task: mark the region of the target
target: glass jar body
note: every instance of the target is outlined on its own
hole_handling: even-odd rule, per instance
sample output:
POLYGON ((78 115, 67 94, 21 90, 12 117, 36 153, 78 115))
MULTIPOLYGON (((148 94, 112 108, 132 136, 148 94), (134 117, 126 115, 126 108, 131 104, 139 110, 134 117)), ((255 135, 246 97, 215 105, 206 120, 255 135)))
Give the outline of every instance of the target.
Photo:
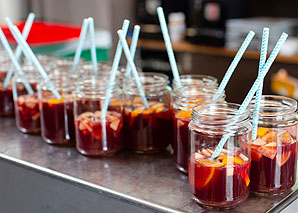
POLYGON ((227 103, 222 104, 216 103, 214 104, 204 104, 194 108, 192 120, 189 125, 190 133, 190 147, 189 170, 189 182, 190 190, 193 195, 193 199, 201 205, 213 208, 230 208, 246 200, 249 194, 250 174, 250 164, 251 166, 249 141, 251 141, 251 125, 249 121, 249 115, 248 111, 239 115, 237 112, 239 105, 227 103), (228 139, 218 157, 210 158, 224 135, 229 135, 228 139))
POLYGON ((7 88, 4 88, 3 85, 8 71, 9 71, 11 65, 12 64, 7 61, 5 61, 0 67, 0 116, 10 116, 14 115, 14 104, 12 92, 12 82, 11 80, 7 88))
POLYGON ((165 151, 172 140, 173 132, 172 114, 171 105, 171 91, 168 85, 168 77, 162 74, 152 73, 143 73, 139 74, 144 88, 146 97, 150 107, 146 110, 133 79, 125 79, 124 86, 124 115, 125 135, 125 139, 128 149, 140 153, 152 153, 165 151))

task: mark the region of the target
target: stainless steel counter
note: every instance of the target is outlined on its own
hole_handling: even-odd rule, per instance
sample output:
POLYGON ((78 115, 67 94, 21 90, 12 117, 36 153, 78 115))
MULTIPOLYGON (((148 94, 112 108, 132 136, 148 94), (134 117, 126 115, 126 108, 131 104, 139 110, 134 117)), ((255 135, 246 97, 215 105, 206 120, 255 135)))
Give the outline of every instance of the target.
MULTIPOLYGON (((21 134, 15 127, 14 118, 0 118, 0 212, 31 212, 62 212, 88 212, 114 212, 118 210, 122 212, 148 212, 152 211, 159 212, 204 212, 208 211, 192 201, 188 188, 187 177, 176 170, 173 163, 173 156, 167 153, 155 155, 140 155, 124 152, 112 157, 104 158, 88 158, 81 155, 72 147, 60 147, 48 145, 38 136, 21 134)), ((233 212, 263 212, 280 210, 298 198, 298 186, 297 182, 291 191, 279 196, 261 197, 251 194, 247 201, 233 209, 233 212)))

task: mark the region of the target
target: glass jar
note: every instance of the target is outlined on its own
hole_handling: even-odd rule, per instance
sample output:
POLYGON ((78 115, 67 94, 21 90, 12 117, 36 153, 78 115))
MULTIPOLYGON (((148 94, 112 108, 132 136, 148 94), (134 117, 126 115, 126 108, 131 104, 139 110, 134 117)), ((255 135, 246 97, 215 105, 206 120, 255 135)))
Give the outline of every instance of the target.
MULTIPOLYGON (((260 105, 259 120, 258 124, 257 139, 252 142, 251 149, 252 160, 251 167, 251 190, 254 192, 264 194, 276 194, 287 191, 295 184, 296 180, 297 152, 297 102, 290 98, 279 96, 265 95, 261 97, 260 105)), ((251 116, 253 115, 253 111, 255 100, 253 100, 250 106, 251 116)))
MULTIPOLYGON (((197 74, 185 74, 180 76, 181 86, 198 86, 207 87, 216 88, 218 87, 218 83, 216 78, 212 76, 197 74)), ((174 92, 177 88, 177 83, 173 78, 173 82, 172 85, 174 92)))
POLYGON ((238 114, 238 109, 241 105, 229 103, 213 103, 209 104, 202 104, 193 108, 192 119, 189 125, 190 133, 190 147, 189 170, 189 182, 190 190, 193 195, 193 198, 197 203, 206 207, 221 208, 230 208, 246 200, 249 194, 250 174, 251 157, 249 141, 251 141, 251 131, 252 127, 249 121, 249 112, 247 109, 243 114, 238 114), (218 157, 211 158, 213 153, 219 142, 224 135, 230 135, 223 147, 218 157))
POLYGON ((225 95, 223 94, 214 99, 213 98, 216 93, 217 89, 207 88, 203 88, 199 85, 190 85, 188 86, 184 86, 177 88, 173 95, 173 110, 174 132, 173 147, 174 149, 175 165, 178 170, 184 173, 188 172, 189 145, 189 134, 188 125, 191 119, 191 115, 192 109, 196 105, 208 102, 212 102, 214 103, 220 101, 224 101, 225 95))
POLYGON ((165 151, 167 147, 172 139, 173 133, 172 113, 171 106, 171 90, 168 84, 168 78, 165 74, 151 73, 141 73, 139 74, 149 105, 149 109, 145 108, 138 91, 133 76, 124 80, 124 117, 125 139, 128 149, 140 153, 148 153, 165 151))
POLYGON ((104 156, 114 154, 122 149, 124 145, 123 138, 123 128, 124 118, 123 120, 122 92, 117 81, 116 82, 113 87, 114 87, 105 119, 101 119, 101 109, 106 97, 106 91, 108 79, 108 76, 90 76, 80 81, 77 86, 76 92, 73 93, 74 99, 75 124, 76 142, 76 148, 81 154, 89 156, 104 156))
MULTIPOLYGON (((41 80, 40 76, 38 72, 34 67, 30 66, 23 66, 22 68, 28 82, 35 93, 33 95, 29 94, 26 89, 19 89, 13 90, 14 95, 15 117, 16 125, 19 130, 24 133, 40 133, 40 116, 38 96, 37 89, 37 85, 41 80)), ((13 88, 24 88, 21 77, 17 72, 13 78, 13 88)))
POLYGON ((7 73, 9 70, 11 66, 11 63, 8 61, 4 61, 0 66, 0 116, 12 116, 14 113, 14 105, 12 91, 12 82, 11 80, 7 88, 4 88, 3 86, 7 73))
POLYGON ((39 99, 40 106, 41 132, 42 137, 46 142, 50 144, 61 145, 70 145, 74 144, 75 140, 74 122, 73 107, 73 100, 72 93, 75 89, 75 83, 73 79, 71 79, 70 75, 64 72, 59 75, 52 75, 51 80, 54 85, 56 90, 60 93, 62 99, 57 99, 57 97, 51 92, 50 87, 45 81, 42 81, 38 87, 39 99))

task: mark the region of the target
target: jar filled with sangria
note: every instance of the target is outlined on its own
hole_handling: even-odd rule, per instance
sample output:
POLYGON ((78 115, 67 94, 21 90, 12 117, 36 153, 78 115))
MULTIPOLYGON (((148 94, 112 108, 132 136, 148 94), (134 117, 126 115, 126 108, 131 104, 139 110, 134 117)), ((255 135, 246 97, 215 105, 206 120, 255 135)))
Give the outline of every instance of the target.
MULTIPOLYGON (((279 96, 265 95, 261 97, 257 136, 256 140, 252 141, 251 148, 251 156, 252 160, 251 165, 251 191, 262 195, 277 194, 287 191, 295 184, 296 180, 297 156, 297 102, 290 98, 279 96)), ((251 115, 253 116, 255 101, 254 99, 250 105, 251 115)))
POLYGON ((9 70, 11 66, 11 65, 10 61, 6 60, 0 64, 0 116, 12 116, 14 113, 14 105, 12 91, 12 81, 8 81, 10 82, 6 85, 4 85, 5 80, 7 73, 9 70))
POLYGON ((15 111, 15 117, 16 125, 19 130, 24 133, 40 133, 40 118, 39 103, 37 89, 37 85, 41 79, 39 74, 35 67, 26 65, 22 67, 24 73, 27 81, 33 90, 34 94, 29 94, 27 90, 24 87, 23 80, 23 76, 17 73, 14 74, 13 83, 13 88, 13 92, 15 111))
POLYGON ((119 82, 115 81, 107 112, 103 112, 102 109, 106 96, 106 92, 108 80, 108 76, 99 76, 89 75, 78 82, 76 91, 73 93, 74 101, 75 124, 76 142, 76 148, 81 154, 89 156, 105 156, 114 154, 121 150, 124 146, 123 135, 123 125, 124 121, 123 116, 123 111, 122 90, 120 89, 119 82))
POLYGON ((205 207, 218 208, 229 208, 241 203, 246 200, 249 194, 251 157, 249 142, 251 139, 251 124, 249 120, 249 112, 247 109, 244 113, 238 114, 238 109, 240 105, 229 103, 211 103, 209 104, 202 104, 193 108, 192 119, 189 125, 190 133, 190 147, 189 170, 189 182, 190 190, 193 195, 193 199, 199 204, 205 207), (228 136, 223 148, 216 152, 215 150, 224 135, 228 136))
POLYGON ((125 140, 127 144, 127 148, 138 153, 152 153, 165 151, 172 139, 173 133, 173 128, 171 104, 171 90, 168 84, 168 78, 166 75, 157 73, 141 73, 139 74, 149 106, 148 108, 145 108, 133 77, 128 78, 124 80, 124 116, 125 140))
POLYGON ((75 141, 74 121, 73 104, 73 100, 72 93, 75 89, 75 81, 69 73, 65 72, 61 72, 58 74, 53 74, 53 73, 49 75, 50 79, 53 84, 54 88, 45 81, 43 81, 39 84, 38 89, 40 108, 41 132, 42 137, 47 143, 57 145, 73 145, 75 141), (54 89, 59 93, 61 97, 56 97, 52 91, 54 89))
POLYGON ((224 93, 219 95, 214 98, 217 90, 214 88, 207 88, 209 87, 202 88, 202 85, 188 85, 176 89, 173 94, 173 110, 174 132, 174 137, 173 144, 175 161, 175 165, 178 170, 184 173, 188 172, 189 145, 189 131, 188 126, 191 119, 191 115, 193 107, 199 104, 206 103, 214 103, 220 101, 224 101, 225 96, 224 93))

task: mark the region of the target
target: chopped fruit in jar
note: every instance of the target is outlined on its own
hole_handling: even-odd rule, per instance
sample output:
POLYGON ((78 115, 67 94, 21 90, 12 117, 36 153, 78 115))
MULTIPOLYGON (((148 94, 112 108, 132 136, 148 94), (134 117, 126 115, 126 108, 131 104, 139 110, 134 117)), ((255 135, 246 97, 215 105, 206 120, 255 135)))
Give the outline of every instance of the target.
POLYGON ((248 186, 250 182, 250 180, 249 176, 246 172, 242 172, 241 175, 241 176, 244 180, 246 184, 246 186, 248 186))
POLYGON ((252 144, 257 146, 261 146, 266 144, 266 141, 262 140, 264 139, 258 138, 256 140, 252 142, 252 144))
POLYGON ((284 152, 282 152, 276 155, 276 160, 278 164, 280 167, 284 165, 287 161, 289 158, 291 154, 291 151, 286 152, 285 150, 284 152))
POLYGON ((195 153, 194 156, 195 160, 200 159, 204 159, 205 157, 205 156, 198 153, 195 153))
POLYGON ((213 150, 207 148, 207 151, 212 155, 213 154, 213 150))
POLYGON ((144 110, 143 114, 150 114, 155 110, 153 108, 149 108, 149 109, 144 110))
POLYGON ((224 164, 219 162, 215 160, 207 159, 195 159, 195 161, 201 165, 208 167, 220 167, 224 166, 224 164))
POLYGON ((191 115, 192 111, 191 110, 189 111, 180 110, 176 115, 176 117, 181 118, 191 118, 191 115))
POLYGON ((283 132, 285 133, 282 133, 280 139, 281 137, 281 143, 284 144, 290 144, 294 142, 294 140, 291 135, 287 132, 283 132))
POLYGON ((52 99, 48 101, 49 106, 53 106, 53 105, 62 103, 65 101, 62 99, 52 99))
POLYGON ((177 120, 178 127, 181 127, 187 124, 187 123, 184 122, 180 120, 177 120))
POLYGON ((211 156, 211 154, 205 149, 204 148, 201 152, 201 154, 202 154, 208 158, 212 157, 211 156))
POLYGON ((222 160, 221 162, 225 165, 241 164, 247 163, 245 161, 238 157, 231 156, 227 155, 223 156, 221 156, 216 159, 221 160, 222 160))
POLYGON ((249 160, 244 154, 240 153, 239 156, 243 161, 248 161, 249 160))
POLYGON ((273 143, 272 146, 270 142, 269 144, 260 147, 256 150, 264 156, 271 159, 274 159, 276 155, 276 144, 275 142, 275 147, 273 143))
POLYGON ((262 137, 260 138, 263 140, 268 143, 269 142, 277 142, 277 135, 275 131, 270 131, 267 133, 262 137))
POLYGON ((262 156, 262 154, 256 150, 258 147, 255 149, 251 149, 251 157, 252 161, 259 162, 261 160, 262 156))
POLYGON ((265 135, 267 133, 268 129, 268 128, 261 127, 257 129, 257 137, 261 137, 265 135))

